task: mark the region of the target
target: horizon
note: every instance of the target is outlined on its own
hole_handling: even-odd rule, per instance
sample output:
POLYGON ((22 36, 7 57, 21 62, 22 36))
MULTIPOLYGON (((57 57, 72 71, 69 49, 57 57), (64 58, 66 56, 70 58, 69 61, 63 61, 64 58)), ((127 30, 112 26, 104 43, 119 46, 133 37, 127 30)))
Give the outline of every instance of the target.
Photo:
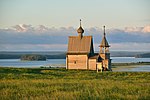
MULTIPOLYGON (((134 51, 130 50, 132 51, 124 50, 119 50, 121 51, 117 50, 112 50, 109 52, 138 52, 149 53, 150 51, 148 50, 143 51, 139 51, 133 50, 134 51)), ((68 52, 66 51, 0 51, 1 52, 68 52)), ((100 51, 94 51, 94 53, 98 53, 100 51)))

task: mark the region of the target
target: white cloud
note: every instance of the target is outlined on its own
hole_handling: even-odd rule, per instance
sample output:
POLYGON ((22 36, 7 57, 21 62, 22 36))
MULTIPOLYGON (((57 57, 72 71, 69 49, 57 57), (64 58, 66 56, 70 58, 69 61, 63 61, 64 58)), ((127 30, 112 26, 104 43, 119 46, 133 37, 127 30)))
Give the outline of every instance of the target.
POLYGON ((37 29, 38 32, 46 32, 50 29, 49 28, 44 26, 45 25, 39 25, 37 29))
MULTIPOLYGON (((42 34, 49 35, 54 35, 54 36, 58 35, 62 36, 67 35, 71 33, 71 34, 75 34, 76 33, 76 29, 75 29, 72 27, 67 27, 69 28, 64 27, 56 28, 54 27, 50 28, 43 25, 39 25, 36 27, 31 26, 33 25, 20 24, 18 25, 12 26, 11 30, 10 28, 5 29, 5 31, 5 32, 9 30, 13 31, 17 33, 31 34, 44 35, 42 34)), ((4 30, 4 29, 0 29, 3 30, 4 30)))
POLYGON ((146 33, 150 33, 150 24, 149 26, 145 26, 142 31, 146 33))
POLYGON ((34 29, 31 25, 21 24, 13 26, 14 30, 18 32, 22 32, 33 31, 34 29))
MULTIPOLYGON (((73 36, 78 35, 75 28, 71 27, 66 28, 66 27, 57 28, 51 27, 53 28, 49 28, 43 25, 39 25, 38 27, 34 27, 31 25, 20 24, 15 26, 11 29, 0 29, 0 50, 65 50, 67 49, 68 37, 69 36, 73 36)), ((146 33, 150 33, 150 26, 146 25, 148 26, 142 27, 129 27, 124 29, 126 30, 116 29, 107 29, 106 31, 107 35, 107 39, 108 41, 111 45, 111 49, 116 50, 126 50, 124 49, 133 50, 131 49, 140 50, 140 49, 143 50, 143 49, 148 50, 150 49, 150 34, 143 34, 146 33), (142 48, 140 47, 142 44, 142 48)), ((96 49, 99 50, 98 46, 95 46, 100 44, 102 38, 103 32, 102 28, 92 27, 93 28, 84 29, 85 31, 84 35, 91 35, 93 36, 94 44, 96 49)))
POLYGON ((141 32, 143 28, 144 27, 126 27, 125 30, 125 32, 141 32))
POLYGON ((140 27, 127 27, 125 28, 125 32, 140 32, 149 33, 150 31, 150 25, 146 25, 148 26, 140 27))

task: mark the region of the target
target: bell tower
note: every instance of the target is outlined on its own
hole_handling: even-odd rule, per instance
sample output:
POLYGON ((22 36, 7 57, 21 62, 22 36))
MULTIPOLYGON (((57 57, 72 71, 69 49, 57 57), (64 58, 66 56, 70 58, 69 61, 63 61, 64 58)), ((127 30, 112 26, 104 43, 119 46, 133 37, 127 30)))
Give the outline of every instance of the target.
POLYGON ((111 62, 109 48, 110 46, 107 41, 106 36, 105 30, 105 26, 103 26, 104 30, 103 37, 101 43, 99 47, 100 47, 100 51, 99 54, 102 59, 102 64, 103 70, 106 70, 104 71, 109 70, 111 71, 111 62))

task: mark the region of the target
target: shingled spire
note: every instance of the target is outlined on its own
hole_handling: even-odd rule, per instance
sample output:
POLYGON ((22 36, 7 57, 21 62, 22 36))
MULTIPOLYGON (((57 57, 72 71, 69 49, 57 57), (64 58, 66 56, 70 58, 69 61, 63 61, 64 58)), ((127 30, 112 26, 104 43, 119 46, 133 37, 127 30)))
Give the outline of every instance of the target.
POLYGON ((104 31, 103 35, 104 33, 103 38, 99 47, 100 47, 100 53, 109 53, 109 47, 110 47, 107 41, 106 36, 105 30, 105 26, 102 27, 104 27, 104 31))
POLYGON ((103 38, 101 42, 100 47, 110 47, 107 41, 106 36, 105 30, 105 26, 103 26, 104 28, 104 33, 103 38))

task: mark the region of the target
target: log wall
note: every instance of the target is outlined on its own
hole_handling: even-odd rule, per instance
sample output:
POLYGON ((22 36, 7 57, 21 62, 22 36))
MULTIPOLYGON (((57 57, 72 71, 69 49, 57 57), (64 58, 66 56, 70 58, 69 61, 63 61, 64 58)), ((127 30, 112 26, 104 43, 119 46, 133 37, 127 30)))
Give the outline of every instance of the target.
POLYGON ((67 63, 66 61, 67 65, 67 69, 88 69, 88 56, 86 55, 68 55, 67 58, 67 63))

